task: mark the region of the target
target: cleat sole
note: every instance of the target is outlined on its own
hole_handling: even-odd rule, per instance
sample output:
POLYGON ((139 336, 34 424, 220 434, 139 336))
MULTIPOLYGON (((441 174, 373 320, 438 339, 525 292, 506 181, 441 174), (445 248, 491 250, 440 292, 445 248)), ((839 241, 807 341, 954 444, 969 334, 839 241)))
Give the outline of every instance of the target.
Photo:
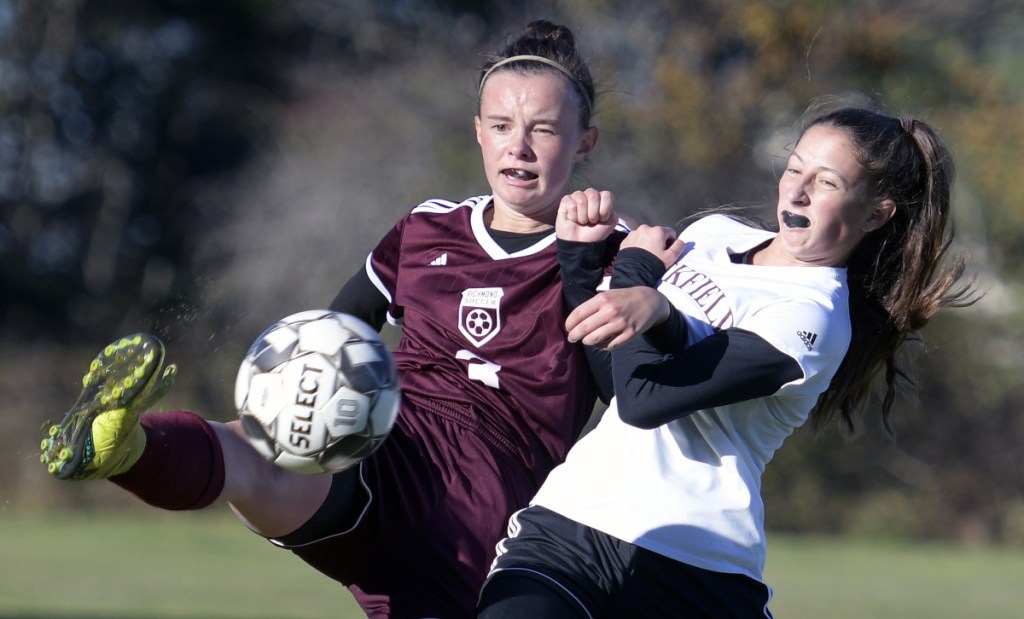
POLYGON ((88 474, 86 468, 96 455, 92 442, 92 423, 99 414, 116 409, 128 409, 137 418, 138 413, 165 393, 173 383, 176 367, 170 364, 161 375, 160 371, 164 360, 164 348, 159 339, 149 335, 140 334, 123 338, 107 346, 90 363, 89 370, 82 379, 83 388, 75 404, 66 414, 61 422, 50 426, 47 437, 41 443, 41 459, 50 473, 61 479, 80 478, 88 474))

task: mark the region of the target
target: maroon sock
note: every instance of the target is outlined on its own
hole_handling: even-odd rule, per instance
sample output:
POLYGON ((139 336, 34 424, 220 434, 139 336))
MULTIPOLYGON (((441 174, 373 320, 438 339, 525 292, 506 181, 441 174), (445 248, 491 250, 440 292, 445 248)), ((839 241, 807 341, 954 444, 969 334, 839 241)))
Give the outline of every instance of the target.
POLYGON ((139 420, 147 436, 145 449, 137 462, 126 473, 112 477, 111 481, 151 505, 168 510, 192 510, 206 507, 215 501, 223 489, 225 477, 222 449, 213 429, 202 417, 187 411, 172 411, 158 414, 146 413, 139 420))

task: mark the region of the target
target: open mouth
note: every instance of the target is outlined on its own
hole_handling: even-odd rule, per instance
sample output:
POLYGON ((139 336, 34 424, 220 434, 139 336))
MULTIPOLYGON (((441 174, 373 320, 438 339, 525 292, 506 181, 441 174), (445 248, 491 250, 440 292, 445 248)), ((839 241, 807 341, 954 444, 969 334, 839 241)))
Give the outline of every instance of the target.
POLYGON ((510 179, 520 181, 529 181, 538 178, 537 174, 521 169, 505 169, 501 173, 510 179))
POLYGON ((810 220, 804 216, 795 214, 785 210, 782 214, 783 223, 789 228, 807 228, 810 224, 810 220))

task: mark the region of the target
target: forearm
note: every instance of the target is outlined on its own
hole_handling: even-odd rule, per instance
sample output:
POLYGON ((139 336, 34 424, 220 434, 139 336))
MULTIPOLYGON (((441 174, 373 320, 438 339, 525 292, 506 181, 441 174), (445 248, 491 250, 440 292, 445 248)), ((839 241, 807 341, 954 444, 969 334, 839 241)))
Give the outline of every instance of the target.
POLYGON ((557 239, 556 246, 563 286, 563 295, 569 312, 587 300, 595 296, 605 274, 605 270, 611 259, 607 254, 607 241, 581 242, 557 239))
POLYGON ((758 335, 742 329, 734 328, 720 331, 678 353, 664 354, 640 337, 612 352, 613 384, 620 416, 629 424, 643 428, 653 428, 699 410, 771 395, 788 383, 803 376, 797 361, 776 349, 758 335))
MULTIPOLYGON (((612 274, 610 288, 625 288, 635 286, 644 286, 656 289, 661 278, 667 269, 656 256, 645 250, 636 248, 628 248, 619 252, 612 274)), ((668 303, 669 310, 667 318, 651 327, 642 336, 655 350, 665 353, 681 351, 687 339, 687 329, 685 319, 681 313, 668 303)))
MULTIPOLYGON (((556 246, 563 286, 563 296, 568 313, 595 295, 605 275, 605 270, 610 258, 606 253, 606 241, 594 242, 580 242, 557 239, 556 246)), ((601 400, 607 403, 612 398, 611 353, 604 349, 585 346, 585 354, 601 400)))

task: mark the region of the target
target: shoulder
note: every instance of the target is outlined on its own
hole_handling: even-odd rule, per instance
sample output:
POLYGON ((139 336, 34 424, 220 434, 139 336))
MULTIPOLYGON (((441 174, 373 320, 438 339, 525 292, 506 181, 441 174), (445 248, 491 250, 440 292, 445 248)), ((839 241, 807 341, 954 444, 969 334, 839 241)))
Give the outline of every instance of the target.
POLYGON ((726 234, 732 236, 749 236, 762 238, 774 234, 770 231, 747 223, 724 214, 712 214, 701 218, 687 226, 683 232, 683 236, 698 236, 726 234))
POLYGON ((678 237, 688 246, 684 258, 689 262, 709 260, 727 263, 731 262, 730 254, 741 253, 764 242, 773 237, 776 233, 744 222, 723 214, 713 214, 702 218, 686 227, 678 237))
POLYGON ((410 215, 444 215, 453 213, 462 210, 469 211, 486 206, 491 199, 491 195, 481 195, 468 198, 459 202, 447 199, 439 198, 429 199, 418 204, 412 208, 410 215))
POLYGON ((422 231, 454 228, 468 230, 472 228, 473 220, 481 218, 483 209, 488 205, 491 199, 491 195, 481 195, 458 201, 442 198, 435 198, 423 201, 413 207, 396 222, 393 230, 402 235, 411 234, 416 230, 429 234, 422 231))
POLYGON ((796 359, 808 374, 808 366, 819 368, 835 368, 845 355, 852 336, 852 330, 849 318, 848 308, 842 299, 806 298, 780 299, 748 314, 737 326, 755 332, 779 350, 796 359))
POLYGON ((769 267, 745 266, 743 272, 748 276, 744 279, 751 297, 745 316, 748 320, 766 319, 783 324, 791 324, 797 319, 814 324, 818 328, 838 328, 849 333, 849 290, 845 280, 845 271, 821 267, 769 267))

